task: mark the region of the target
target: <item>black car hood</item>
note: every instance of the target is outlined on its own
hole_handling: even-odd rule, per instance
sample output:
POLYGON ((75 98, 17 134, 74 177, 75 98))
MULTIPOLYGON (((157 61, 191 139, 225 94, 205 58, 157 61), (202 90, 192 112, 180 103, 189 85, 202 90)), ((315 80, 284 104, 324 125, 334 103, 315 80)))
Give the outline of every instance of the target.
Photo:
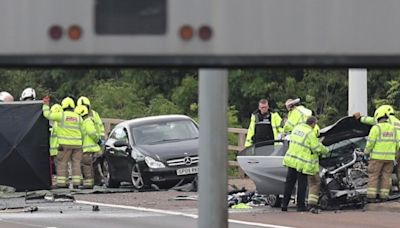
POLYGON ((340 119, 335 123, 325 128, 321 129, 319 138, 323 138, 322 143, 327 146, 340 141, 347 139, 358 137, 368 136, 371 125, 363 124, 358 120, 351 116, 347 116, 340 119))
POLYGON ((151 145, 135 145, 135 148, 139 150, 143 154, 157 159, 161 161, 166 161, 170 159, 181 158, 187 156, 191 156, 198 155, 198 139, 190 139, 192 140, 175 141, 171 142, 167 142, 151 145))

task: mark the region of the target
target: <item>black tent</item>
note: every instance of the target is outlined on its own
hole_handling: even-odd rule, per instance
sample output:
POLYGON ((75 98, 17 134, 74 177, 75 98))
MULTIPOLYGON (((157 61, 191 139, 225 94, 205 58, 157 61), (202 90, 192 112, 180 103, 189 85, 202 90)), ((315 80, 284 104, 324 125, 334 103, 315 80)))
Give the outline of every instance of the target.
POLYGON ((42 101, 30 101, 28 102, 22 102, 0 103, 0 185, 5 185, 14 187, 19 191, 45 189, 49 189, 51 181, 49 162, 49 124, 47 119, 42 116, 42 101))

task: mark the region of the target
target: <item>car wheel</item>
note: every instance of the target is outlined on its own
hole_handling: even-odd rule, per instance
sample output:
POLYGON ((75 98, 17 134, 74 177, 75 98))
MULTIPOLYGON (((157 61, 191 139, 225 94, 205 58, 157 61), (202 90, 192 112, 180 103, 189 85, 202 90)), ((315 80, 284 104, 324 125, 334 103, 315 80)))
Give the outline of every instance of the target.
POLYGON ((107 160, 105 159, 104 159, 102 167, 102 174, 105 185, 110 188, 115 188, 119 187, 119 182, 114 180, 111 175, 109 171, 109 164, 107 160))
POLYGON ((277 194, 271 194, 266 197, 266 203, 272 207, 280 207, 281 205, 281 199, 279 195, 277 194))
POLYGON ((142 189, 146 186, 145 185, 140 168, 138 164, 134 164, 132 167, 131 175, 131 179, 133 186, 137 189, 142 189))

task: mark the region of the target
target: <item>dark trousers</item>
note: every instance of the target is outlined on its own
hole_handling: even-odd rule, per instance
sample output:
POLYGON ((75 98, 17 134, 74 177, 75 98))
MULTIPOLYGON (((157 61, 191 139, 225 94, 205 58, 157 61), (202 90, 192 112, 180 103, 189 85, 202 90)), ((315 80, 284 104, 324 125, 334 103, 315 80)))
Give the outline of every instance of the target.
POLYGON ((284 189, 284 197, 282 203, 282 207, 287 208, 295 185, 297 180, 298 183, 297 196, 297 208, 305 208, 306 189, 307 187, 307 175, 299 172, 295 169, 291 168, 288 168, 288 170, 285 184, 284 189))

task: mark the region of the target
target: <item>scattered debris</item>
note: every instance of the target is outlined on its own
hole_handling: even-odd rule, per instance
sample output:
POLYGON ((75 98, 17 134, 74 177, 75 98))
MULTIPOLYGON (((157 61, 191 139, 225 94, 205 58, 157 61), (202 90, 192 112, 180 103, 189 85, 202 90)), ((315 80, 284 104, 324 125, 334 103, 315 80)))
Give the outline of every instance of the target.
POLYGON ((246 205, 248 204, 243 203, 239 203, 239 204, 234 205, 230 208, 235 209, 250 209, 253 207, 246 205))
POLYGON ((188 200, 197 201, 198 199, 198 195, 193 195, 189 196, 183 195, 179 195, 175 197, 174 200, 188 200))
POLYGON ((92 207, 92 211, 94 211, 95 212, 100 211, 99 206, 97 205, 93 205, 92 207))
POLYGON ((13 213, 28 212, 32 213, 38 211, 38 207, 34 206, 25 206, 23 207, 12 207, 2 208, 0 209, 0 213, 13 213))

